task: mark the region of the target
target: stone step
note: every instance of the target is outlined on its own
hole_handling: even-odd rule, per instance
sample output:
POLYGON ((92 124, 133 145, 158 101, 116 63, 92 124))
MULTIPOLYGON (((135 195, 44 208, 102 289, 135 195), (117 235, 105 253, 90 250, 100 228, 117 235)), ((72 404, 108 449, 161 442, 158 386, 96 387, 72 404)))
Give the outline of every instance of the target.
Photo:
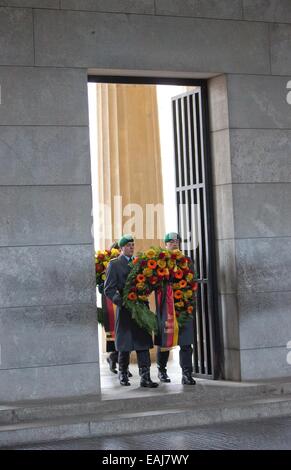
POLYGON ((245 398, 263 396, 270 393, 279 394, 290 391, 288 388, 282 388, 282 384, 255 384, 228 382, 218 382, 197 380, 197 384, 193 387, 171 384, 161 384, 158 389, 143 389, 139 387, 137 382, 136 387, 131 390, 127 387, 120 388, 120 399, 103 398, 101 401, 98 396, 90 395, 80 398, 45 400, 31 400, 23 402, 5 403, 0 404, 0 424, 15 424, 27 421, 29 422, 54 418, 94 414, 107 412, 117 413, 121 411, 142 411, 173 407, 185 404, 207 403, 231 400, 239 400, 245 398))
POLYGON ((233 421, 255 419, 266 417, 291 416, 291 394, 277 396, 271 395, 259 398, 247 398, 237 401, 214 402, 206 404, 196 403, 193 407, 190 403, 170 408, 162 408, 151 410, 130 412, 112 413, 105 412, 97 414, 41 420, 0 426, 0 445, 3 449, 23 444, 36 443, 77 438, 82 438, 128 434, 159 431, 233 421))

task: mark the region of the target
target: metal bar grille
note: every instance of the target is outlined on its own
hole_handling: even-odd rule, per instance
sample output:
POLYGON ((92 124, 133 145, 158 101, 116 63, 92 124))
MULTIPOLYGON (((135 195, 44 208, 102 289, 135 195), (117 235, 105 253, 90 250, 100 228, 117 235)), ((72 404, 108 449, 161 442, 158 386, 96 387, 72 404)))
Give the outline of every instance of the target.
POLYGON ((194 322, 194 372, 197 377, 216 378, 219 374, 218 368, 219 360, 219 350, 214 335, 215 322, 214 317, 216 312, 214 291, 216 287, 215 279, 214 252, 212 219, 210 215, 211 207, 211 185, 209 168, 207 164, 208 154, 206 121, 207 117, 205 111, 207 103, 203 101, 205 90, 196 86, 195 90, 172 98, 175 156, 176 184, 176 197, 178 212, 178 225, 182 240, 182 250, 193 260, 197 274, 199 287, 197 297, 197 307, 194 322))

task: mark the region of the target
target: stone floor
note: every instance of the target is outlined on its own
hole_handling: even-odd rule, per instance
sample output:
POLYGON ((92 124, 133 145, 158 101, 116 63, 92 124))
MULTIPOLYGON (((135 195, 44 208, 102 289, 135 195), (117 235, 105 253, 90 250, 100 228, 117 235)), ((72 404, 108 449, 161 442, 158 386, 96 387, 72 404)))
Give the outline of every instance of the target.
POLYGON ((81 439, 18 447, 18 449, 45 450, 173 450, 268 450, 291 450, 291 417, 285 418, 272 418, 256 421, 247 421, 203 426, 187 429, 178 429, 174 431, 160 432, 156 433, 85 439, 81 439))
MULTIPOLYGON (((161 450, 167 450, 250 449, 291 449, 291 415, 286 417, 251 420, 191 427, 158 432, 102 437, 76 439, 18 446, 13 448, 17 449, 46 450, 161 450)), ((225 392, 229 393, 231 388, 236 393, 256 385, 259 381, 252 383, 215 381, 198 378, 196 386, 181 386, 181 372, 178 359, 178 350, 175 350, 168 365, 168 372, 171 378, 171 384, 161 384, 157 389, 144 389, 139 386, 139 377, 136 363, 130 363, 130 369, 133 374, 130 387, 122 387, 119 383, 118 376, 110 372, 106 359, 106 355, 102 358, 100 370, 101 376, 102 400, 118 400, 124 398, 129 398, 135 400, 141 400, 146 396, 154 397, 159 395, 159 398, 191 389, 195 392, 195 398, 196 404, 206 396, 213 399, 213 395, 222 394, 225 400, 225 392)), ((286 385, 280 380, 279 389, 286 388, 287 393, 291 393, 291 383, 290 378, 286 378, 286 385)), ((158 381, 156 364, 153 363, 151 375, 153 380, 158 381)))
MULTIPOLYGON (((168 395, 172 393, 178 393, 198 389, 197 393, 200 397, 201 391, 201 387, 208 390, 211 396, 210 389, 216 390, 221 389, 225 389, 226 385, 226 381, 212 380, 201 378, 195 378, 198 387, 192 386, 183 386, 181 383, 181 369, 179 365, 179 348, 172 350, 171 359, 168 364, 167 371, 171 379, 171 383, 161 384, 158 379, 156 362, 152 362, 151 371, 151 379, 159 383, 159 388, 150 389, 140 388, 140 379, 137 365, 134 361, 130 364, 129 369, 134 376, 130 379, 131 387, 124 387, 120 386, 117 374, 110 372, 106 359, 107 355, 103 355, 100 364, 101 392, 103 400, 127 398, 137 399, 146 396, 168 395)), ((251 386, 253 382, 227 382, 227 388, 232 388, 240 389, 251 386)), ((254 385, 259 382, 257 380, 254 385)))
MULTIPOLYGON (((171 359, 168 364, 167 370, 171 380, 171 384, 161 384, 157 389, 145 389, 140 387, 140 379, 138 369, 136 362, 131 362, 129 369, 134 376, 130 379, 131 387, 124 387, 120 386, 117 374, 110 372, 106 359, 107 355, 103 355, 100 364, 100 373, 101 383, 102 399, 138 398, 145 395, 157 395, 174 392, 175 393, 180 390, 181 392, 185 391, 185 387, 181 385, 181 370, 179 364, 179 348, 175 348, 172 352, 171 359)), ((157 374, 157 368, 156 363, 152 361, 151 372, 151 378, 160 384, 157 374)), ((210 386, 219 384, 215 381, 202 379, 197 379, 197 383, 206 383, 210 386)), ((132 353, 133 360, 135 353, 132 353)))

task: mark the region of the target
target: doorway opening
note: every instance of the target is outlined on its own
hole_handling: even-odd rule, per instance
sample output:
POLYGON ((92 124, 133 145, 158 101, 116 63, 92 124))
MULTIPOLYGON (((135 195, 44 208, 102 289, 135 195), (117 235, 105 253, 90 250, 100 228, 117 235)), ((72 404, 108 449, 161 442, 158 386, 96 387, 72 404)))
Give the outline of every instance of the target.
MULTIPOLYGON (((163 238, 166 232, 178 232, 181 236, 181 250, 193 260, 199 283, 196 313, 194 317, 193 367, 195 376, 208 379, 220 378, 219 359, 214 245, 211 176, 208 128, 207 95, 206 81, 201 80, 122 77, 89 76, 88 85, 93 205, 94 243, 95 251, 107 249, 125 233, 130 233, 135 237, 136 251, 145 251, 152 246, 164 247, 163 238)), ((120 391, 118 377, 109 370, 107 361, 108 353, 112 348, 114 338, 99 325, 100 367, 102 393, 120 391)), ((167 369, 173 386, 181 384, 181 370, 179 364, 179 346, 171 351, 167 369)), ((139 381, 135 353, 131 354, 130 371, 134 374, 130 382, 138 387, 139 381)), ((151 375, 153 380, 157 380, 156 349, 151 351, 151 375)), ((101 309, 101 294, 97 291, 97 307, 101 309)))

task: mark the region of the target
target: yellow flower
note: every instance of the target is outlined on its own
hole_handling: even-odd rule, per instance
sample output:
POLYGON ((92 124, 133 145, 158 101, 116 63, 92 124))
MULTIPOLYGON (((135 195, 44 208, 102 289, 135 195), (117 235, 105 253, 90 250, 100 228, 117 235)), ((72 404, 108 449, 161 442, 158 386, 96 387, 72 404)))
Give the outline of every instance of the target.
POLYGON ((150 249, 145 253, 147 257, 148 258, 152 258, 156 256, 156 251, 154 249, 150 249))
POLYGON ((142 300, 143 301, 147 301, 148 299, 146 295, 138 295, 138 299, 142 300))
POLYGON ((180 250, 176 249, 172 251, 174 252, 172 253, 175 253, 177 257, 177 259, 180 259, 185 256, 183 254, 180 250))
POLYGON ((184 294, 184 298, 187 298, 185 299, 190 298, 191 298, 193 294, 192 290, 187 290, 184 294))
POLYGON ((178 301, 180 302, 176 302, 175 305, 175 306, 179 307, 183 307, 184 306, 184 302, 182 301, 178 301))
POLYGON ((148 277, 152 276, 153 272, 153 270, 149 268, 144 268, 143 271, 144 276, 148 277))
POLYGON ((167 276, 169 275, 169 269, 168 268, 164 268, 164 275, 167 276))
POLYGON ((173 287, 174 290, 179 289, 180 289, 180 283, 173 283, 172 287, 173 287))
POLYGON ((171 257, 171 252, 170 254, 169 250, 164 250, 163 253, 165 253, 165 258, 168 259, 171 257))
POLYGON ((176 264, 174 260, 169 259, 167 262, 168 267, 171 269, 176 265, 174 264, 176 264))
POLYGON ((160 258, 157 262, 157 265, 161 268, 165 268, 167 264, 165 260, 161 259, 160 258))
POLYGON ((186 279, 189 283, 193 278, 193 275, 194 274, 191 273, 187 274, 186 279))
POLYGON ((104 273, 101 277, 102 280, 105 280, 106 279, 106 275, 104 273))
POLYGON ((111 254, 114 256, 118 256, 120 252, 118 249, 113 248, 111 251, 111 254))
POLYGON ((105 261, 103 261, 103 264, 105 268, 106 268, 109 262, 105 261))
POLYGON ((138 283, 137 282, 136 287, 138 290, 143 290, 145 288, 145 284, 143 283, 138 283))

